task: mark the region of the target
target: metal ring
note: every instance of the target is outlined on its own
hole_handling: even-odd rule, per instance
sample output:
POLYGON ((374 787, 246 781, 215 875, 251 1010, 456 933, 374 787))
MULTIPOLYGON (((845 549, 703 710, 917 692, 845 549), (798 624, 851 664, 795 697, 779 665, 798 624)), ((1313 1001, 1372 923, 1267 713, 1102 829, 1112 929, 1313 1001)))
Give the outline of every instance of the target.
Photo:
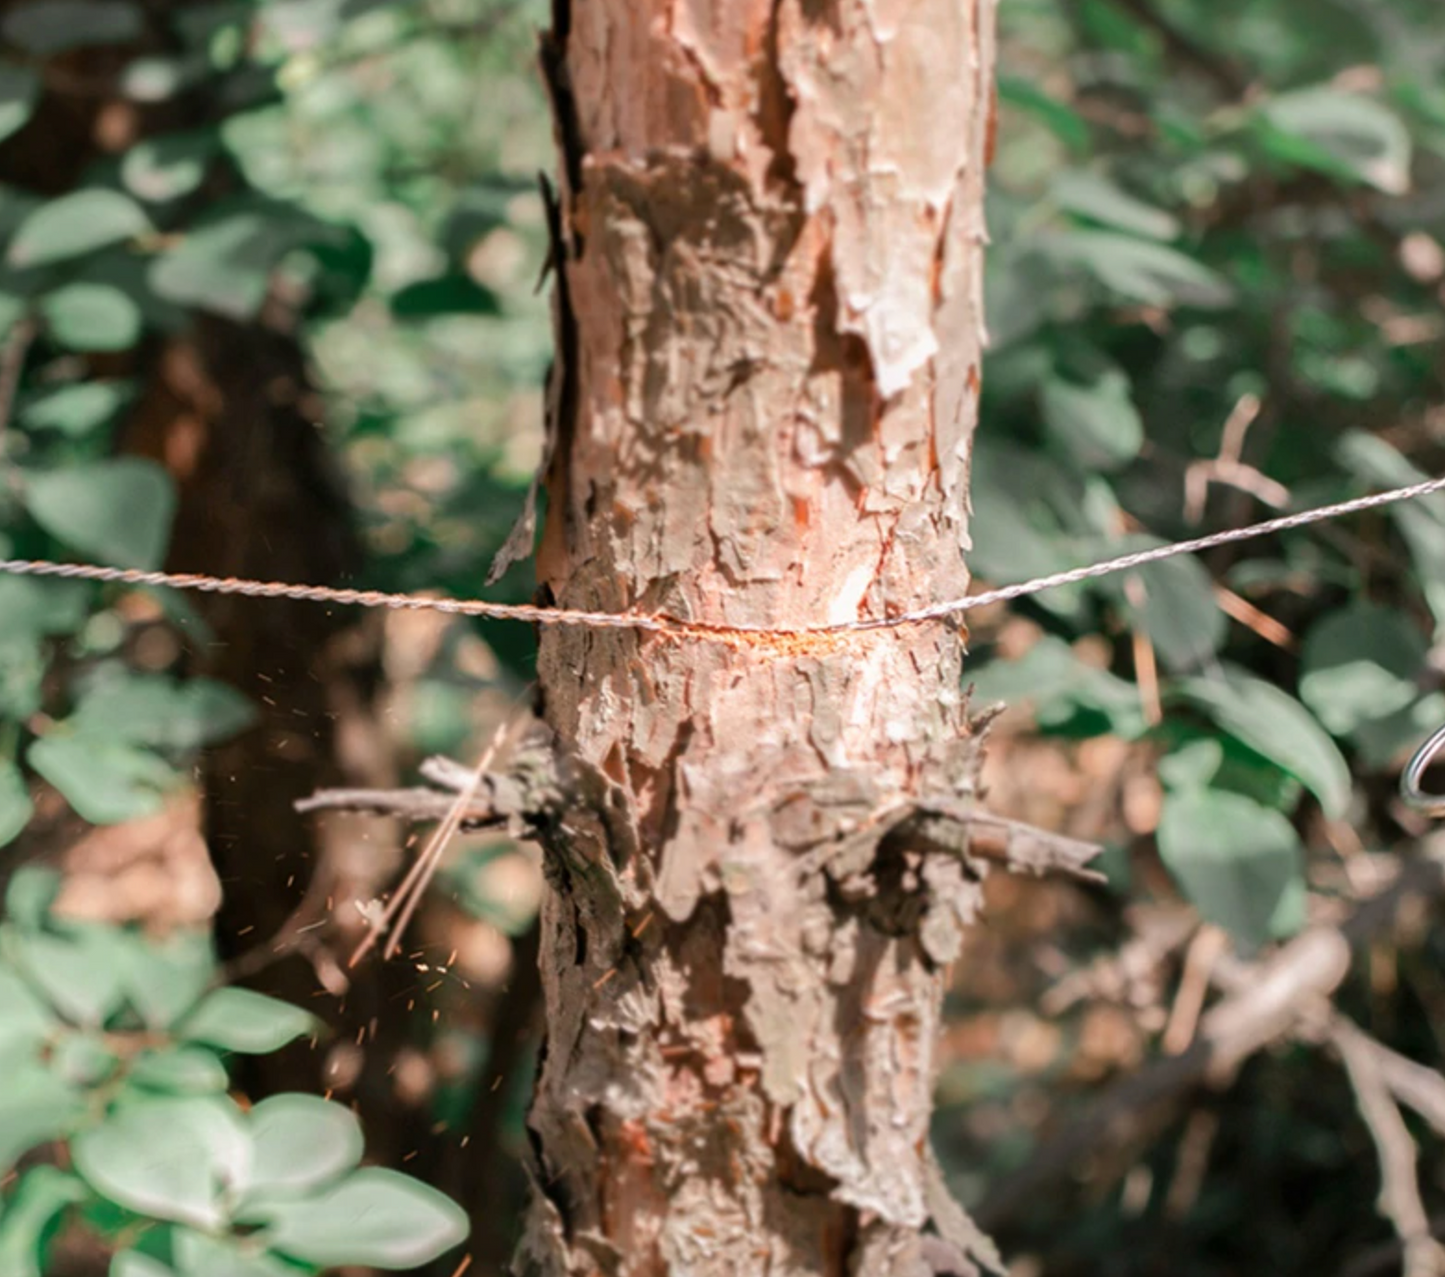
POLYGON ((1445 746, 1445 727, 1441 727, 1418 748, 1401 777, 1400 790, 1403 801, 1411 808, 1431 816, 1445 816, 1445 794, 1432 794, 1424 792, 1420 783, 1424 773, 1445 746))

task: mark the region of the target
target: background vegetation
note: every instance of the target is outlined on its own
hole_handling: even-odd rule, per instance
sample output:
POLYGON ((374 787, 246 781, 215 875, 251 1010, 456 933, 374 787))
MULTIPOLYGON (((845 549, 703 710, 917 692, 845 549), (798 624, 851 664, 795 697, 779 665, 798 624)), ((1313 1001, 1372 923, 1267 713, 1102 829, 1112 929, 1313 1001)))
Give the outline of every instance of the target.
MULTIPOLYGON (((528 681, 532 639, 522 628, 361 617, 0 576, 0 852, 10 884, 0 943, 0 1268, 6 1273, 273 1277, 343 1265, 497 1272, 514 1223, 536 991, 527 948, 539 877, 529 853, 495 837, 459 841, 396 969, 344 968, 361 920, 393 875, 404 832, 382 822, 305 820, 289 804, 324 783, 405 780, 428 754, 466 756, 528 681)), ((33 0, 0 5, 0 553, 478 594, 534 473, 550 335, 541 273, 551 132, 530 62, 541 0, 238 0, 222 3, 33 0)), ((971 672, 979 705, 1006 700, 987 775, 996 809, 1106 844, 1107 888, 1005 881, 957 974, 935 1133, 947 1170, 1025 1273, 1361 1273, 1399 1270, 1402 1252, 1375 1208, 1381 1165, 1338 1041, 1289 1030, 1224 1085, 1173 1087, 1142 1122, 1107 1125, 1087 1154, 1060 1158, 1048 1136, 1189 1044, 1205 1008, 1312 920, 1330 922, 1401 870, 1429 831, 1393 798, 1402 760, 1444 717, 1445 499, 1041 596, 973 623, 971 672)), ((1001 583, 1437 472, 1445 451, 1445 28, 1429 0, 1006 0, 1001 12, 1000 129, 990 197, 989 360, 974 477, 974 574, 1001 583)), ((1335 1000, 1353 1025, 1433 1069, 1445 1055, 1440 911, 1435 904, 1375 936, 1335 1000)), ((1445 1210, 1440 1134, 1421 1123, 1420 1209, 1445 1210)), ((491 593, 520 600, 532 587, 520 564, 491 593)))

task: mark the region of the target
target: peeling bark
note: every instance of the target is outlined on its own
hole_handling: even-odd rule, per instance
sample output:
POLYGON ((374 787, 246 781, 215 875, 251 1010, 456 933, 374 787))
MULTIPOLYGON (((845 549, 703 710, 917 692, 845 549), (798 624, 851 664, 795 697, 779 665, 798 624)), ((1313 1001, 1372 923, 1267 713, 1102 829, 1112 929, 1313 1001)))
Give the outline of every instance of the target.
MULTIPOLYGON (((544 54, 563 158, 557 221, 559 351, 539 580, 566 607, 657 610, 708 623, 787 626, 879 616, 966 593, 966 490, 981 346, 982 191, 992 74, 992 0, 557 0, 544 54)), ((548 1041, 530 1121, 540 1167, 523 1258, 543 1274, 926 1274, 943 1248, 965 1272, 990 1249, 942 1208, 927 1135, 944 973, 979 902, 977 865, 899 835, 901 816, 969 802, 978 756, 961 689, 962 631, 941 626, 872 632, 835 651, 791 655, 614 631, 548 629, 538 662, 545 718, 567 750, 568 803, 544 832, 550 885, 541 926, 548 1041)))

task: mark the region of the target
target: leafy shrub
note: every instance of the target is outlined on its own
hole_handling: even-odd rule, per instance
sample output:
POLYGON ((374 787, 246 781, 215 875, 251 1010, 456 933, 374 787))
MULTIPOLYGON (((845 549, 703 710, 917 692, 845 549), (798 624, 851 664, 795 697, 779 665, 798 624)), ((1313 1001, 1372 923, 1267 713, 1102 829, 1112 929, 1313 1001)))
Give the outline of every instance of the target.
POLYGON ((159 940, 135 928, 75 922, 51 912, 58 876, 29 867, 12 877, 0 938, 0 1169, 21 1168, 0 1197, 0 1264, 8 1277, 42 1277, 49 1247, 65 1226, 84 1226, 114 1249, 111 1277, 294 1277, 340 1264, 409 1269, 456 1246, 467 1235, 466 1213, 437 1190, 395 1171, 361 1166, 362 1132, 349 1108, 314 1096, 282 1092, 248 1107, 228 1093, 227 1054, 265 1054, 317 1030, 311 1016, 286 1002, 220 983, 208 934, 183 930, 159 940))

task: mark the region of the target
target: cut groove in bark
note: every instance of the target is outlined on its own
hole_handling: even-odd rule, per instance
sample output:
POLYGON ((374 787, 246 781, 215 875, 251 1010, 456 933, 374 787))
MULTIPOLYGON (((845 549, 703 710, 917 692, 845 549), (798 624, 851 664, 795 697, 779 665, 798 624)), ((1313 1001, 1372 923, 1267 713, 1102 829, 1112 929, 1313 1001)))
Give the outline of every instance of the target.
MULTIPOLYGON (((543 52, 563 151, 557 209, 558 347, 539 581, 560 606, 658 611, 703 624, 785 627, 880 616, 965 593, 966 483, 979 377, 983 173, 993 56, 991 0, 559 0, 543 52)), ((538 665, 543 713, 565 751, 565 807, 544 831, 549 881, 540 943, 548 1038, 530 1122, 540 1170, 522 1259, 543 1274, 915 1274, 933 1271, 940 1245, 922 1241, 928 1223, 986 1263, 989 1249, 944 1209, 927 1136, 944 973, 978 904, 978 877, 963 856, 888 835, 900 814, 968 800, 978 753, 961 689, 962 629, 906 627, 834 650, 792 652, 664 641, 630 632, 545 631, 538 665)))

